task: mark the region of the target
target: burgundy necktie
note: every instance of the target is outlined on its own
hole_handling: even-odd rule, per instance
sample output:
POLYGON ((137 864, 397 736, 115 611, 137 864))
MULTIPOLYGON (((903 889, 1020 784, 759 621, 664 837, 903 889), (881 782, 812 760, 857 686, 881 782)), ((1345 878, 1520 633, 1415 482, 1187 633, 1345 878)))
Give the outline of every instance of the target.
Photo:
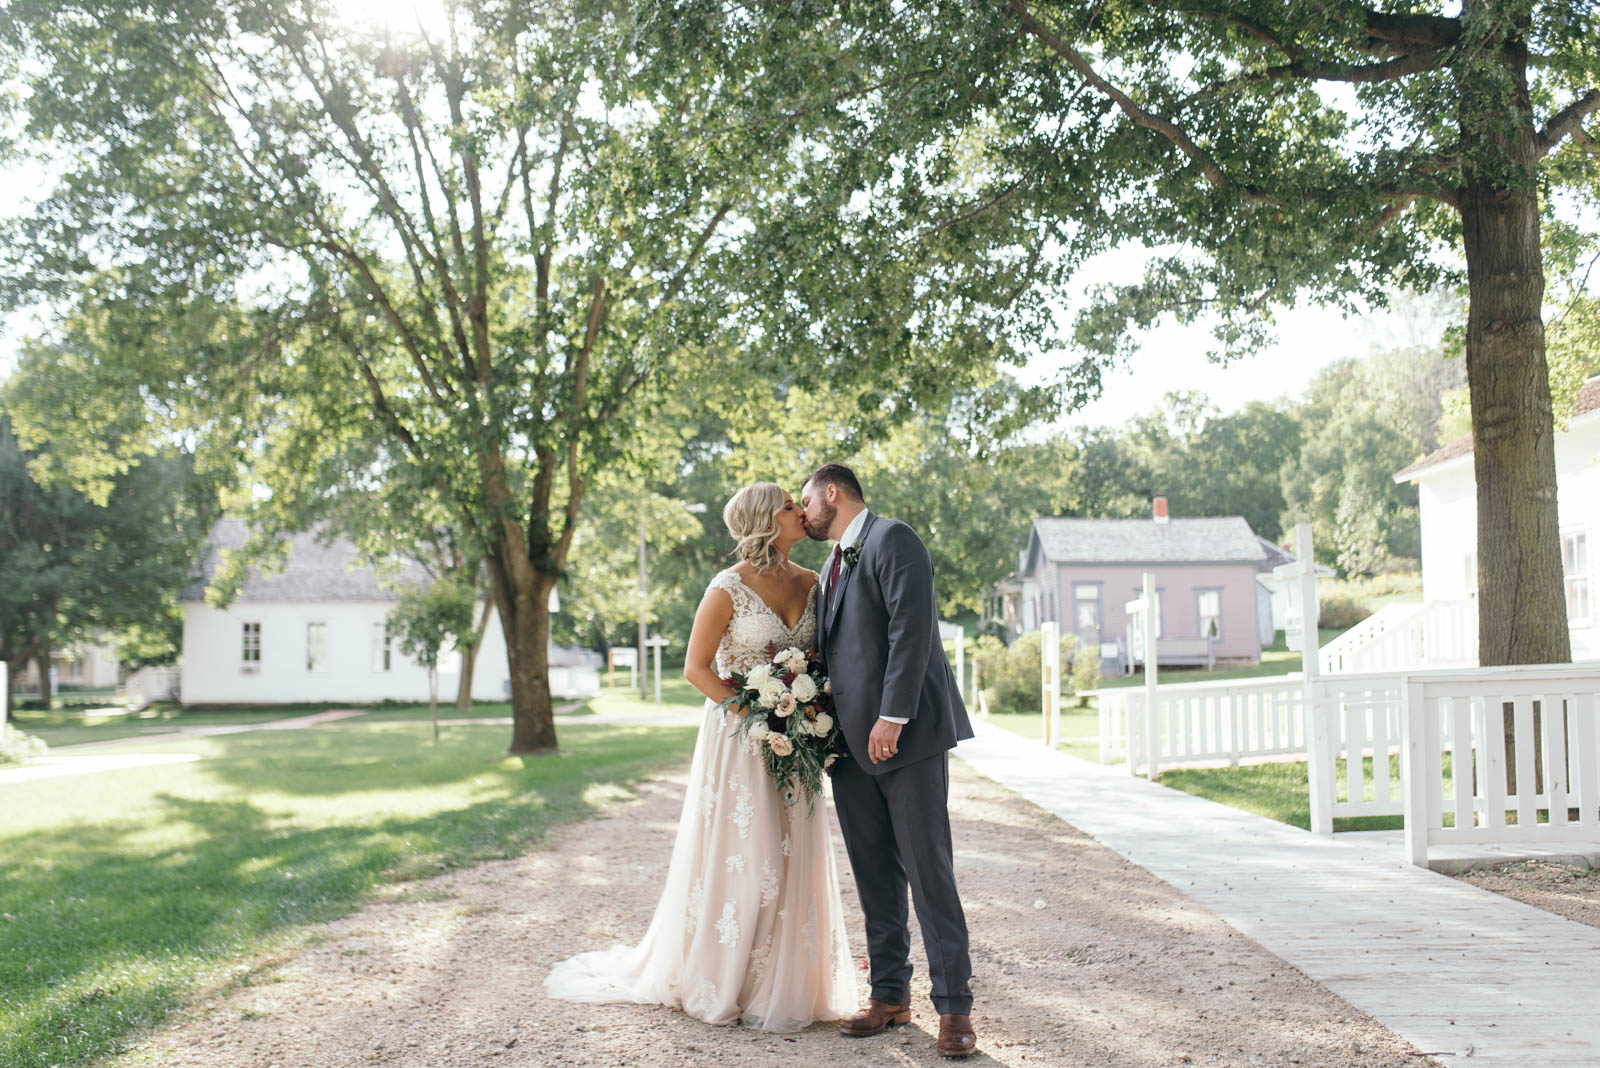
POLYGON ((835 592, 839 578, 842 552, 841 546, 836 544, 833 554, 829 574, 826 602, 830 605, 835 592))

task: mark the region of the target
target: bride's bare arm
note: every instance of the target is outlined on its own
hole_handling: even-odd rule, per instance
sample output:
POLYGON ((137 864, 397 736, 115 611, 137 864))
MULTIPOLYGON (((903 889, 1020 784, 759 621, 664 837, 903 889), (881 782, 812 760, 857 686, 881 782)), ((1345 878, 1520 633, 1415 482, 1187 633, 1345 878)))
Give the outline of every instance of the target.
POLYGON ((713 665, 718 645, 733 615, 733 604, 730 595, 722 589, 708 589, 695 614, 684 665, 684 677, 701 692, 714 701, 721 701, 735 694, 718 675, 713 665))

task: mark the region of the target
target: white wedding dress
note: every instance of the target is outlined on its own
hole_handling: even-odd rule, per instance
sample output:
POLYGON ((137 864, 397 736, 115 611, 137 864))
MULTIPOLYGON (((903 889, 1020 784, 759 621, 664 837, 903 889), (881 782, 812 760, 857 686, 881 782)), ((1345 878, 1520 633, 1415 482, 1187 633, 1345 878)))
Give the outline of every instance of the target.
MULTIPOLYGON (((838 1019, 857 1010, 857 990, 848 947, 825 799, 817 797, 814 813, 801 792, 789 803, 767 772, 755 745, 736 734, 737 718, 708 700, 694 753, 688 790, 661 899, 642 942, 578 955, 556 965, 544 982, 549 996, 573 1001, 666 1004, 714 1025, 737 1023, 772 1031, 798 1031, 818 1019, 838 1019)), ((717 574, 710 586, 728 592, 735 610, 715 656, 718 673, 746 672, 769 659, 768 646, 810 648, 815 644, 817 593, 814 587, 801 620, 792 630, 732 569, 717 574)))

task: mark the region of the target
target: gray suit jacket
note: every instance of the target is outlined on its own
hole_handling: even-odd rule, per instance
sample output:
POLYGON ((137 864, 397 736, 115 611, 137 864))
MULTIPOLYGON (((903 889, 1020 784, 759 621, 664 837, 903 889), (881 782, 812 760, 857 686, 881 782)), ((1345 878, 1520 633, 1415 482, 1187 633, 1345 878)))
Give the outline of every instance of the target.
POLYGON ((820 623, 819 646, 831 680, 837 718, 852 758, 869 774, 879 775, 955 747, 958 741, 974 735, 939 636, 931 559, 919 536, 906 523, 869 514, 859 542, 862 551, 855 565, 842 572, 836 589, 829 591, 820 623), (906 718, 895 757, 875 764, 867 758, 867 738, 881 713, 906 718))

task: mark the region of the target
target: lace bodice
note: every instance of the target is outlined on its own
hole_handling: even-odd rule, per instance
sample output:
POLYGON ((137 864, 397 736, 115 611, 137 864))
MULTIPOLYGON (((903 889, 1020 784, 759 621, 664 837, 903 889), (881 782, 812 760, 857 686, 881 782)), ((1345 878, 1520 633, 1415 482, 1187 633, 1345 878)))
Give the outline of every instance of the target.
POLYGON ((794 628, 789 628, 754 590, 749 587, 734 569, 726 569, 714 577, 709 588, 725 590, 733 601, 734 613, 719 644, 716 656, 716 670, 724 676, 733 671, 744 673, 767 661, 769 643, 781 649, 792 646, 809 651, 815 644, 817 625, 817 585, 812 586, 804 612, 794 628))

